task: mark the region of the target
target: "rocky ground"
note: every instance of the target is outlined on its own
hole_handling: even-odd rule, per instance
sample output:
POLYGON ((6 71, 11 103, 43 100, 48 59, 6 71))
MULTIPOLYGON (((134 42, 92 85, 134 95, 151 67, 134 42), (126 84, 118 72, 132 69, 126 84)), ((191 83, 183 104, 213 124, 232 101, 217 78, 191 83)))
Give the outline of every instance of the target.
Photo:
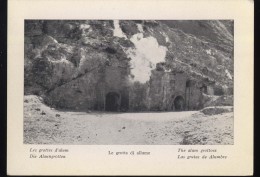
POLYGON ((169 145, 167 144, 177 145, 181 144, 183 145, 194 144, 199 145, 206 144, 210 145, 225 144, 233 144, 233 109, 230 107, 225 108, 224 106, 215 109, 211 108, 206 108, 202 111, 170 112, 150 113, 115 113, 93 112, 71 112, 62 110, 56 110, 43 104, 41 98, 33 95, 28 95, 24 97, 24 143, 29 144, 77 144, 122 145, 149 145, 153 144, 162 145, 169 145))

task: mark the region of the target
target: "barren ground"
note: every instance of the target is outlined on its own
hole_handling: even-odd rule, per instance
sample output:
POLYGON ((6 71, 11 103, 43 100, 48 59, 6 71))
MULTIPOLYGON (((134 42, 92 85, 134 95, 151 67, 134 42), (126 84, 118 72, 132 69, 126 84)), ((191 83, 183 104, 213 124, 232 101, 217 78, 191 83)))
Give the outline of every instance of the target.
POLYGON ((215 115, 205 115, 199 111, 143 113, 114 113, 94 112, 90 113, 82 112, 71 112, 55 110, 48 107, 42 103, 39 97, 32 95, 28 95, 24 97, 24 143, 29 144, 90 144, 111 145, 115 144, 120 145, 147 145, 154 144, 161 145, 196 144, 210 144, 214 145, 221 144, 233 144, 233 112, 224 113, 215 115))

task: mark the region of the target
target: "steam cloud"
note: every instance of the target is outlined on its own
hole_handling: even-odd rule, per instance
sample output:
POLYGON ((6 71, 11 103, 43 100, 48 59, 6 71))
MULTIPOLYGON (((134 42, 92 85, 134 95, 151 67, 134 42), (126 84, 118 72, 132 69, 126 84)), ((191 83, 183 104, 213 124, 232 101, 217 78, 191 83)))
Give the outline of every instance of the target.
MULTIPOLYGON (((136 48, 130 48, 126 50, 126 52, 129 58, 131 58, 131 74, 134 75, 133 81, 139 81, 140 83, 144 83, 148 81, 150 78, 151 74, 151 70, 155 69, 157 63, 166 61, 165 60, 166 52, 167 52, 167 48, 159 45, 156 38, 150 36, 145 38, 143 36, 143 29, 141 25, 142 24, 138 24, 138 28, 140 32, 134 35, 130 38, 130 41, 134 43, 135 47, 136 48)), ((120 27, 119 22, 119 20, 114 20, 114 36, 120 37, 127 38, 120 27)))
POLYGON ((165 60, 166 52, 167 52, 167 48, 163 46, 160 46, 157 41, 155 37, 149 37, 145 38, 143 37, 143 33, 138 33, 134 35, 133 35, 130 40, 134 43, 135 47, 135 49, 129 49, 127 53, 128 53, 128 56, 132 59, 131 62, 132 69, 131 72, 134 76, 134 81, 138 81, 142 83, 144 83, 150 79, 151 74, 151 70, 155 69, 157 63, 166 61, 165 60))

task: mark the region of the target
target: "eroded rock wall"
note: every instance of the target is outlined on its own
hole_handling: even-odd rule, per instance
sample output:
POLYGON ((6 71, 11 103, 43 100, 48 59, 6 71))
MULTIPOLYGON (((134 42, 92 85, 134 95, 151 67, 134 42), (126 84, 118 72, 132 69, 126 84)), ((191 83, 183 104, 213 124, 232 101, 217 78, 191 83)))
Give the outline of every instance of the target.
POLYGON ((114 93, 120 96, 116 99, 119 105, 119 111, 145 111, 149 110, 160 111, 177 110, 174 100, 178 97, 178 103, 182 110, 201 109, 204 105, 202 93, 210 95, 233 95, 233 21, 147 21, 143 20, 127 21, 97 20, 26 20, 25 25, 25 72, 24 79, 25 94, 34 94, 43 96, 46 103, 56 108, 78 110, 105 110, 107 93, 114 93), (146 72, 146 80, 132 72, 136 68, 138 63, 139 73, 146 72), (152 50, 158 50, 160 58, 157 63, 157 52, 152 50), (141 50, 143 45, 145 50, 141 50), (142 78, 142 81, 137 80, 142 78))

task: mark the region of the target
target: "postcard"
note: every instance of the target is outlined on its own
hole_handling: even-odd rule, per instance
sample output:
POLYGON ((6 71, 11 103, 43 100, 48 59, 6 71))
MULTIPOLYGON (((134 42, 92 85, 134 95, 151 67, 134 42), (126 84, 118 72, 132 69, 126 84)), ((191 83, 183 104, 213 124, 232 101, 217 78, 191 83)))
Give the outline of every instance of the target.
POLYGON ((222 1, 218 0, 210 1, 154 1, 119 1, 115 0, 103 1, 74 1, 70 0, 58 1, 26 1, 10 0, 8 6, 8 120, 7 174, 12 175, 251 175, 253 171, 253 58, 254 45, 253 1, 233 0, 222 1))

